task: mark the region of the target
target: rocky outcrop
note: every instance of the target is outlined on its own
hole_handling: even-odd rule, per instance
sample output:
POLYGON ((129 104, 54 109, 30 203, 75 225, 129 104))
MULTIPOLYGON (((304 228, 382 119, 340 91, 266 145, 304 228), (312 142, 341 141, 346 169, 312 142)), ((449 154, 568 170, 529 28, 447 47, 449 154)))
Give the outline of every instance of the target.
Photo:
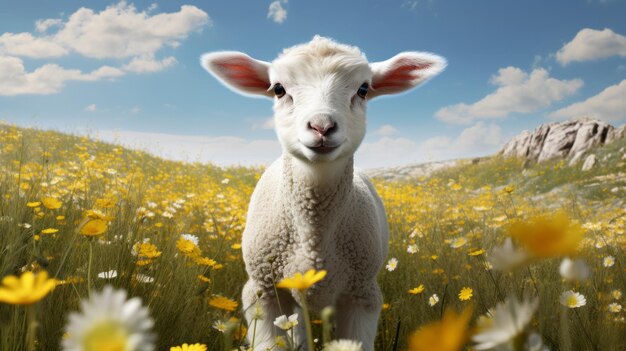
POLYGON ((582 167, 582 171, 586 171, 590 170, 595 166, 597 162, 597 157, 594 155, 596 154, 592 154, 588 156, 587 157, 584 162, 582 167))
POLYGON ((626 131, 626 126, 616 128, 605 122, 596 119, 582 118, 576 120, 543 124, 532 132, 525 131, 505 144, 498 153, 504 156, 515 156, 531 161, 541 162, 557 158, 569 158, 571 164, 578 162, 590 148, 600 145, 625 137, 626 131))
POLYGON ((609 132, 606 143, 609 143, 615 140, 621 139, 625 137, 626 137, 626 125, 621 125, 623 126, 615 128, 609 132))
MULTIPOLYGON (((450 160, 446 161, 442 161, 417 164, 411 164, 395 167, 391 167, 379 168, 364 170, 369 177, 395 181, 429 176, 433 173, 460 164, 460 160, 450 160)), ((472 164, 480 162, 480 159, 473 159, 472 164)))

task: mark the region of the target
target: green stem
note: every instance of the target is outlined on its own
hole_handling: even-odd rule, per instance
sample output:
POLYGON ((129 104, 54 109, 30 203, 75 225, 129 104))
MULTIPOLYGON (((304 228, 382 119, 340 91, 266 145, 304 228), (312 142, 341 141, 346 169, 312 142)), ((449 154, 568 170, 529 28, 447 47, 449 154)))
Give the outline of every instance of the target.
POLYGON ((90 297, 91 287, 91 270, 92 266, 93 246, 93 241, 90 237, 89 242, 89 251, 88 268, 87 277, 88 297, 90 297))
POLYGON ((527 266, 527 270, 530 278, 533 284, 536 294, 539 295, 539 292, 537 284, 531 270, 530 266, 527 266))
POLYGON ((27 307, 27 319, 28 321, 26 341, 27 341, 27 351, 34 351, 35 349, 36 331, 37 327, 36 312, 34 304, 32 304, 27 307))
POLYGON ((322 311, 321 313, 323 329, 323 345, 325 345, 331 341, 332 319, 334 313, 334 309, 331 307, 325 307, 322 311))
POLYGON ((253 330, 252 345, 252 349, 254 349, 255 345, 256 332, 257 324, 257 320, 255 317, 254 322, 253 330))
POLYGON ((308 351, 314 351, 313 338, 309 312, 306 300, 306 294, 304 291, 300 291, 301 302, 302 306, 303 313, 303 317, 306 330, 307 338, 308 351))

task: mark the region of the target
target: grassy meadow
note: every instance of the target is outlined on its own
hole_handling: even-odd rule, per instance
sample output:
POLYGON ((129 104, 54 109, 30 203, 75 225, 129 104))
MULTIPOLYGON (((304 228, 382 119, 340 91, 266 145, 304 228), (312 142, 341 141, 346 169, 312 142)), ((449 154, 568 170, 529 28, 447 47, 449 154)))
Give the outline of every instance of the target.
MULTIPOLYGON (((167 161, 139 152, 85 138, 0 124, 0 277, 44 270, 59 281, 53 291, 31 307, 0 302, 0 351, 27 349, 29 320, 36 319, 35 346, 38 350, 57 350, 64 337, 68 313, 79 309, 80 301, 107 285, 126 290, 130 296, 139 296, 154 318, 157 350, 165 350, 183 343, 204 343, 209 351, 239 348, 245 333, 240 301, 241 288, 246 279, 240 244, 249 198, 263 170, 259 168, 222 168, 210 165, 167 161), (226 333, 218 329, 223 322, 234 326, 226 333)), ((477 332, 480 317, 509 296, 539 296, 539 306, 527 328, 540 334, 544 345, 551 350, 626 350, 625 294, 626 290, 626 202, 626 162, 623 158, 626 139, 596 150, 601 165, 585 173, 561 160, 523 167, 520 160, 492 157, 475 164, 469 161, 426 177, 397 181, 373 180, 385 204, 390 226, 390 261, 379 277, 385 300, 378 331, 376 350, 409 349, 410 334, 421 326, 441 320, 448 308, 457 311, 473 306, 469 332, 477 332), (496 269, 488 258, 493 249, 502 246, 510 225, 559 212, 566 213, 571 222, 584 230, 576 256, 585 262, 590 272, 589 278, 576 282, 564 280, 558 272, 563 254, 539 256, 510 270, 496 269), (584 295, 587 303, 575 309, 560 304, 560 295, 569 289, 584 295)), ((313 316, 313 332, 321 339, 319 316, 313 316)), ((473 343, 466 338, 461 349, 471 350, 473 343)))

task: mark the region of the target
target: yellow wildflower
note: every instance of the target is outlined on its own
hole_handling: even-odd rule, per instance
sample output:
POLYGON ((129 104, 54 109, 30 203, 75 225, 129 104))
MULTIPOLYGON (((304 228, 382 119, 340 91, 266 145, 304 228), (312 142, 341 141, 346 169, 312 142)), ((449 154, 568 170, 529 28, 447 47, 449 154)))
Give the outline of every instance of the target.
POLYGON ((19 278, 13 275, 7 276, 2 279, 2 286, 0 286, 0 302, 11 304, 28 305, 35 303, 43 298, 57 285, 57 279, 48 279, 48 273, 45 271, 41 271, 36 276, 33 272, 27 271, 20 276, 19 278))
POLYGON ((63 203, 59 200, 55 198, 51 197, 45 197, 41 199, 41 200, 45 208, 46 207, 48 209, 59 209, 62 205, 63 203))
POLYGON ((468 306, 464 311, 457 315, 454 311, 448 310, 445 312, 442 320, 428 324, 419 329, 410 335, 408 351, 459 351, 467 341, 468 337, 468 325, 473 311, 468 306))
POLYGON ((239 323, 233 332, 233 336, 235 340, 242 340, 246 337, 247 333, 248 330, 246 326, 240 323, 239 323))
POLYGON ((201 251, 197 245, 193 242, 182 237, 180 237, 176 242, 176 246, 179 251, 185 255, 191 257, 196 257, 200 255, 201 255, 201 251))
POLYGON ((206 277, 203 275, 197 275, 198 279, 206 283, 210 283, 211 282, 210 278, 206 277))
POLYGON ((101 212, 100 211, 91 209, 92 210, 87 210, 85 213, 86 217, 88 217, 91 219, 98 219, 106 221, 109 221, 113 219, 113 217, 108 216, 101 212))
POLYGON ((111 208, 115 206, 116 200, 112 198, 100 198, 102 199, 97 199, 95 203, 96 207, 105 208, 111 208))
POLYGON ((58 232, 59 230, 55 228, 46 228, 41 231, 41 234, 53 234, 58 232))
POLYGON ((532 254, 537 257, 571 256, 576 253, 583 236, 584 230, 580 225, 571 221, 565 212, 560 211, 555 214, 550 216, 540 215, 530 219, 528 222, 517 222, 511 225, 508 229, 508 233, 511 237, 515 238, 532 254))
POLYGON ((481 255, 485 253, 485 250, 483 249, 477 249, 479 250, 474 250, 469 252, 468 255, 471 256, 477 256, 481 255))
POLYGON ((218 263, 214 260, 206 257, 199 257, 194 261, 199 265, 203 265, 211 267, 213 267, 218 263))
POLYGON ((317 271, 313 269, 309 269, 304 275, 298 272, 294 276, 282 279, 276 286, 280 288, 295 289, 302 291, 307 289, 313 285, 317 282, 321 280, 326 276, 327 272, 326 270, 317 271))
POLYGON ((80 229, 80 234, 90 237, 91 236, 95 236, 103 234, 108 228, 106 222, 100 219, 93 219, 95 220, 90 220, 85 223, 80 229))
POLYGON ((465 287, 461 289, 458 295, 458 296, 461 301, 466 301, 471 299, 473 295, 473 289, 468 287, 465 287))
POLYGON ((189 344, 185 343, 180 346, 171 347, 169 351, 206 351, 208 347, 204 344, 198 344, 200 343, 193 344, 189 344))
POLYGON ((157 249, 156 245, 149 243, 145 242, 147 243, 139 243, 135 244, 135 251, 137 252, 138 256, 144 258, 153 259, 158 257, 161 256, 162 252, 157 249))
POLYGON ((33 208, 37 207, 41 205, 41 202, 37 201, 38 202, 27 202, 26 206, 29 207, 33 208))
POLYGON ((233 311, 237 308, 238 304, 237 302, 228 298, 218 295, 216 295, 209 300, 208 304, 216 308, 221 309, 228 311, 233 311))
POLYGON ((425 289, 424 285, 422 284, 420 284, 420 285, 412 289, 408 290, 408 293, 415 295, 422 293, 425 289))

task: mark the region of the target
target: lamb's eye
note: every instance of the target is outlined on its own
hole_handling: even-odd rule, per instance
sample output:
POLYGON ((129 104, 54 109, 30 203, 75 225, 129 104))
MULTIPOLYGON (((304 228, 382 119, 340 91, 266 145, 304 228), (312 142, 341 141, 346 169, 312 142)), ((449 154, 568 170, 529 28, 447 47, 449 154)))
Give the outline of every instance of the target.
POLYGON ((276 96, 279 98, 283 97, 286 93, 286 92, 284 88, 280 83, 276 83, 274 86, 273 90, 276 96))
POLYGON ((363 83, 359 88, 357 92, 357 95, 362 98, 365 98, 368 92, 369 87, 368 83, 363 83))

